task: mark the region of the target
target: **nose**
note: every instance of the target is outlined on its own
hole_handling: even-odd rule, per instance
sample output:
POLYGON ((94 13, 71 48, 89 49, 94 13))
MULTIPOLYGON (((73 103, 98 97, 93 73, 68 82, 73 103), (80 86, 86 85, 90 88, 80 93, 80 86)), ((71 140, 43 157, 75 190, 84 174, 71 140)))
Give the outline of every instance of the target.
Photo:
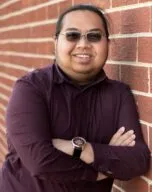
POLYGON ((87 39, 85 35, 82 35, 80 39, 79 40, 76 45, 79 47, 91 47, 91 45, 89 41, 87 39))

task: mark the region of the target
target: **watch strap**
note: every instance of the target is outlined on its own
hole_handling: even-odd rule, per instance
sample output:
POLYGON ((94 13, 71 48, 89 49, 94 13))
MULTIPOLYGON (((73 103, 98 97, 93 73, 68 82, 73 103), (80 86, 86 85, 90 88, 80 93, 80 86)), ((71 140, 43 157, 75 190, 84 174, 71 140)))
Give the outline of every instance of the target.
POLYGON ((81 148, 74 148, 73 157, 75 159, 80 159, 80 157, 82 150, 81 148))

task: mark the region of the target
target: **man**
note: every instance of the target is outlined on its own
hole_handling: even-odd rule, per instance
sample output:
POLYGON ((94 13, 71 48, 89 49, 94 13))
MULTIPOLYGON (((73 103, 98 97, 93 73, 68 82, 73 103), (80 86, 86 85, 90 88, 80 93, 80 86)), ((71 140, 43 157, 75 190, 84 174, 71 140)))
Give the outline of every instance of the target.
POLYGON ((97 7, 86 5, 79 5, 69 9, 60 16, 57 23, 55 44, 56 46, 56 62, 52 65, 46 68, 35 71, 19 79, 16 83, 7 110, 7 123, 9 152, 1 172, 1 177, 0 192, 57 192, 68 191, 72 192, 97 191, 110 192, 112 187, 113 179, 127 180, 145 173, 149 167, 150 153, 148 148, 143 139, 134 100, 130 90, 128 86, 122 83, 108 79, 103 70, 108 54, 109 35, 106 20, 102 12, 97 7))

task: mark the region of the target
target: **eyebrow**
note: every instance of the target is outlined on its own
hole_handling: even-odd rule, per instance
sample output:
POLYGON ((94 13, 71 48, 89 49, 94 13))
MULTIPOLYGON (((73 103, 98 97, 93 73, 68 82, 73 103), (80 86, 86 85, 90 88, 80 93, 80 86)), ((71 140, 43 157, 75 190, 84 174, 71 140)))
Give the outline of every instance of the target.
MULTIPOLYGON (((66 31, 81 31, 77 28, 67 28, 66 31)), ((94 28, 89 30, 88 31, 88 32, 93 31, 97 31, 104 32, 99 28, 94 28)))

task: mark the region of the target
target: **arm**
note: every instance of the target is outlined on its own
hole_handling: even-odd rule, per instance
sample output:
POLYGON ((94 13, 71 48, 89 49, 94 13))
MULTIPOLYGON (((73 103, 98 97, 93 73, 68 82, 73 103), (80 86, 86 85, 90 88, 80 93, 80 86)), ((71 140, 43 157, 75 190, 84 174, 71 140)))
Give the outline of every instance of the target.
MULTIPOLYGON (((134 177, 142 174, 148 170, 150 157, 150 152, 148 148, 143 139, 140 126, 138 120, 138 116, 134 100, 132 95, 130 92, 126 98, 120 111, 119 122, 119 126, 123 126, 127 127, 125 133, 125 129, 123 127, 119 130, 117 132, 112 138, 109 145, 103 144, 91 143, 87 143, 85 150, 81 153, 81 158, 84 162, 88 164, 92 163, 93 167, 100 172, 107 173, 111 173, 109 175, 114 178, 122 180, 127 180, 134 177), (130 127, 132 130, 128 131, 130 127), (136 136, 136 141, 134 140, 136 136)), ((69 151, 62 148, 62 145, 56 145, 58 141, 61 144, 63 141, 54 140, 54 145, 67 154, 72 155, 73 150, 67 147, 69 151)), ((67 142, 67 146, 71 146, 70 141, 64 141, 67 142)))
POLYGON ((118 127, 120 127, 124 126, 127 132, 127 130, 132 129, 134 132, 136 136, 136 142, 134 146, 133 147, 125 146, 114 146, 102 144, 92 143, 91 144, 93 148, 94 154, 94 159, 93 166, 96 170, 105 172, 109 171, 112 173, 112 177, 122 180, 127 180, 132 178, 143 174, 148 170, 150 162, 150 152, 145 142, 144 141, 140 125, 138 119, 138 114, 136 108, 135 102, 130 90, 125 91, 125 95, 121 105, 118 122, 118 127))
POLYGON ((66 154, 54 148, 52 144, 51 127, 49 119, 49 114, 45 100, 43 96, 40 91, 29 82, 25 80, 21 80, 16 83, 13 92, 8 105, 6 117, 8 136, 12 143, 21 160, 21 161, 31 174, 33 176, 35 176, 41 179, 65 180, 69 181, 70 180, 86 180, 95 181, 97 176, 97 172, 90 166, 86 164, 80 160, 74 160, 66 154))

